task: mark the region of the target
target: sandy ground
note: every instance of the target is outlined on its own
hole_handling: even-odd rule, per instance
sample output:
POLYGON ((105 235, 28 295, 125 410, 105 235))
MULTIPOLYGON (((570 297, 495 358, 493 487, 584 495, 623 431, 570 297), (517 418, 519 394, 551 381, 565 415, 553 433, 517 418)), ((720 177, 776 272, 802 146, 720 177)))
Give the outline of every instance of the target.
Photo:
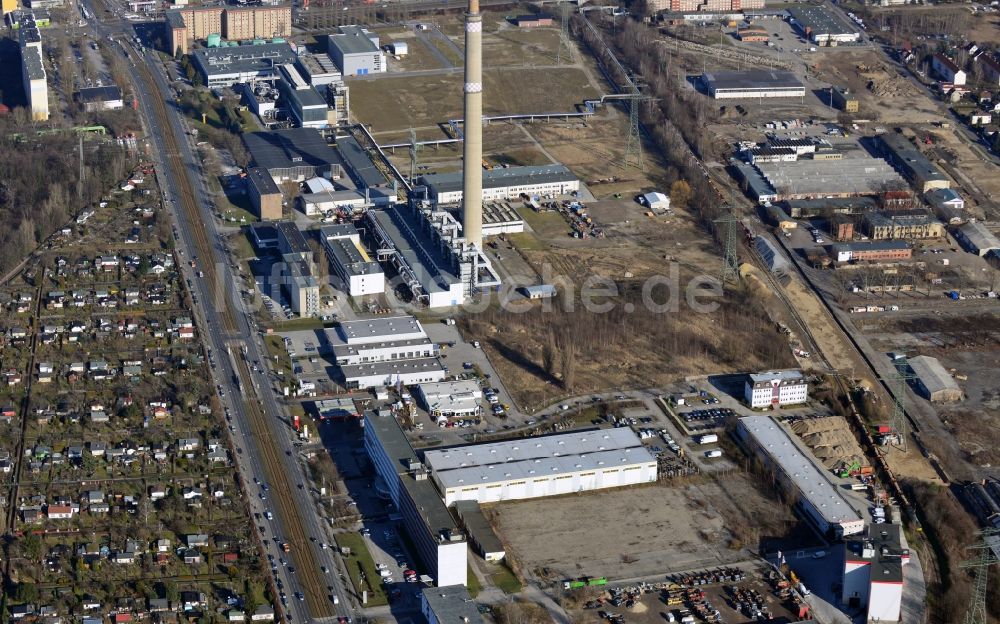
POLYGON ((551 499, 507 503, 491 507, 490 512, 496 514, 499 535, 508 548, 508 552, 527 576, 542 580, 556 580, 587 575, 624 579, 719 565, 744 559, 747 555, 741 550, 729 550, 726 545, 730 535, 710 501, 720 493, 712 484, 677 488, 655 485, 646 487, 594 492, 551 499))

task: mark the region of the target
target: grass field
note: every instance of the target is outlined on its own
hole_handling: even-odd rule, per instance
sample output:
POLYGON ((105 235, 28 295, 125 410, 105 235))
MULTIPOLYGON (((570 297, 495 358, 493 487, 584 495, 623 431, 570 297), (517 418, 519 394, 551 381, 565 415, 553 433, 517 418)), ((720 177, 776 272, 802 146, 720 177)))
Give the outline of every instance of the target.
MULTIPOLYGON (((462 117, 462 74, 452 74, 415 77, 388 76, 373 80, 350 82, 353 115, 359 122, 372 125, 375 131, 397 130, 441 124, 450 119, 462 117)), ((583 71, 571 68, 554 69, 487 69, 484 73, 485 90, 484 101, 484 115, 571 111, 584 100, 598 95, 590 85, 583 71), (543 89, 524 89, 525 84, 546 85, 543 89)))
POLYGON ((273 323, 273 331, 278 332, 318 329, 323 329, 323 322, 317 318, 311 317, 299 318, 273 323))
POLYGON ((388 604, 388 598, 380 581, 380 577, 374 561, 361 535, 354 532, 337 534, 335 538, 339 548, 350 547, 351 554, 346 558, 345 563, 355 590, 360 595, 364 590, 368 589, 368 599, 367 606, 374 607, 388 604), (365 581, 360 577, 363 570, 365 581))

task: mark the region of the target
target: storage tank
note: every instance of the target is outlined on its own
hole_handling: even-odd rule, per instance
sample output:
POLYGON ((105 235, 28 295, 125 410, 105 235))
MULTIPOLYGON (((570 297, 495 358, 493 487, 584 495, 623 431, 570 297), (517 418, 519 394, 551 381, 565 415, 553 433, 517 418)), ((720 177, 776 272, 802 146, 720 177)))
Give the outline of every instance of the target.
POLYGON ((221 43, 221 35, 217 33, 213 33, 208 35, 207 40, 207 47, 212 48, 220 47, 221 43))

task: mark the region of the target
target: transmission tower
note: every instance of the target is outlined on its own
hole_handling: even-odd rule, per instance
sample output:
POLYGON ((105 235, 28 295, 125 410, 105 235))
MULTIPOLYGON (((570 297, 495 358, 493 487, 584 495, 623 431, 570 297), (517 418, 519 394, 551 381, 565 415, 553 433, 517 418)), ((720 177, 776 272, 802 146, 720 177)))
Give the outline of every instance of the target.
POLYGON ((972 601, 964 619, 964 624, 987 624, 988 620, 986 604, 987 584, 989 567, 1000 561, 994 552, 994 548, 1000 549, 1000 529, 986 529, 980 533, 981 541, 968 549, 978 552, 978 556, 961 563, 960 567, 967 569, 973 569, 975 573, 972 601))
POLYGON ((569 34, 569 18, 570 8, 568 2, 564 2, 559 5, 560 21, 561 28, 559 45, 557 51, 557 65, 561 65, 563 50, 565 48, 568 55, 572 58, 572 53, 569 34))
POLYGON ((724 264, 720 278, 723 284, 731 281, 736 283, 739 279, 739 271, 737 253, 737 227, 738 219, 730 212, 723 217, 713 221, 725 228, 722 237, 724 244, 724 264))
POLYGON ((905 357, 894 360, 895 373, 886 380, 894 385, 893 397, 893 410, 891 416, 891 426, 897 437, 897 447, 905 453, 908 447, 908 424, 905 412, 905 401, 907 387, 910 381, 916 378, 910 371, 907 359, 905 357))
POLYGON ((410 144, 409 151, 410 162, 409 179, 410 184, 413 184, 415 176, 417 164, 417 151, 421 148, 416 139, 416 133, 414 128, 410 128, 409 133, 410 144))

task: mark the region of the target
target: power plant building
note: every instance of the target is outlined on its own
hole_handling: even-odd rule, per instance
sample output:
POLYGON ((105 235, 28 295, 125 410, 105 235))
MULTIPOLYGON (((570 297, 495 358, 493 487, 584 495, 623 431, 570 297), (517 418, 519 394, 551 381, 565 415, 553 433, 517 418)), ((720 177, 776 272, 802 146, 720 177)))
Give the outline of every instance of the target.
POLYGON ((403 523, 426 569, 430 570, 437 587, 467 584, 467 559, 468 545, 463 534, 432 483, 397 421, 391 412, 378 413, 369 411, 364 416, 364 446, 381 482, 376 487, 383 487, 403 518, 403 523))
MULTIPOLYGON (((565 195, 580 190, 580 181, 568 168, 562 165, 520 166, 522 167, 499 168, 483 171, 478 164, 475 168, 482 172, 482 201, 491 201, 515 198, 522 194, 531 195, 565 195)), ((439 204, 457 203, 464 201, 463 172, 452 173, 428 174, 420 177, 420 183, 427 187, 429 198, 439 204)))
POLYGON ((287 181, 301 182, 317 176, 331 179, 338 179, 342 177, 342 160, 335 149, 329 145, 317 129, 311 128, 288 128, 264 132, 243 133, 242 138, 255 166, 265 169, 278 184, 287 181))
POLYGON ((195 49, 191 54, 194 65, 208 88, 220 88, 229 87, 235 84, 278 80, 281 67, 295 62, 296 57, 294 52, 287 42, 195 49))
POLYGON ((864 608, 867 612, 866 622, 898 622, 900 618, 904 585, 903 567, 909 563, 910 557, 900 525, 883 523, 871 526, 868 534, 850 536, 844 543, 844 568, 841 599, 843 606, 854 612, 864 608))
POLYGON ((425 461, 448 506, 457 501, 472 500, 485 503, 560 495, 607 488, 655 482, 657 478, 657 460, 630 428, 613 428, 537 437, 427 451, 425 461))
POLYGON ((356 297, 383 293, 385 289, 385 275, 380 265, 369 257, 361 242, 359 231, 352 224, 326 225, 321 227, 320 234, 329 261, 333 270, 343 283, 343 287, 349 296, 356 297))
POLYGON ((327 35, 328 54, 340 70, 343 76, 351 76, 366 75, 385 72, 387 68, 385 53, 380 50, 378 35, 359 26, 341 26, 338 33, 327 35))
POLYGON ((865 528, 865 522, 859 511, 849 504, 835 485, 827 478, 826 473, 817 466, 817 460, 774 420, 766 416, 740 417, 736 430, 736 436, 747 449, 763 461, 768 469, 772 469, 779 482, 789 493, 789 497, 797 500, 799 508, 820 533, 828 537, 841 538, 862 533, 865 528))
POLYGON ((801 97, 805 97, 805 87, 791 72, 774 70, 748 70, 744 71, 721 71, 702 74, 700 80, 707 93, 715 99, 739 99, 801 97))
POLYGON ((278 91, 282 94, 286 108, 297 126, 322 129, 331 125, 329 110, 325 98, 301 76, 295 66, 289 64, 279 67, 278 91))

